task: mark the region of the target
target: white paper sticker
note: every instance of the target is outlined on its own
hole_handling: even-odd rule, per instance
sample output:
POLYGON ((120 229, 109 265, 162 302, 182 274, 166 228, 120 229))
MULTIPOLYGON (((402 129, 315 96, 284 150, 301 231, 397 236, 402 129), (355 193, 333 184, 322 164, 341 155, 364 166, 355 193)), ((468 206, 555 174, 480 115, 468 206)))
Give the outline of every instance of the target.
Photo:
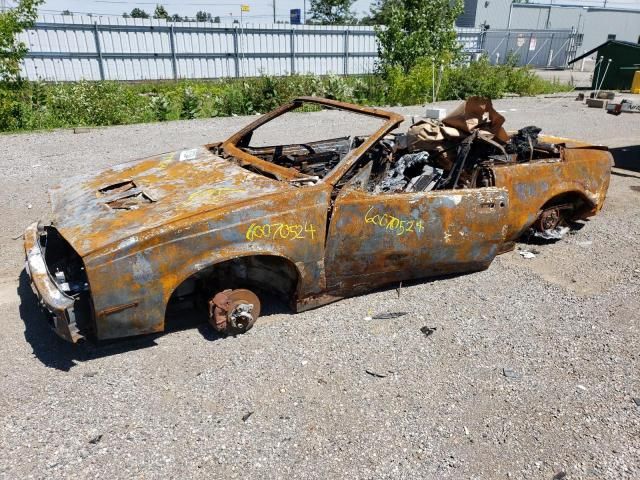
POLYGON ((190 150, 185 150, 181 151, 179 158, 179 161, 194 160, 197 156, 198 149, 188 149, 190 150))

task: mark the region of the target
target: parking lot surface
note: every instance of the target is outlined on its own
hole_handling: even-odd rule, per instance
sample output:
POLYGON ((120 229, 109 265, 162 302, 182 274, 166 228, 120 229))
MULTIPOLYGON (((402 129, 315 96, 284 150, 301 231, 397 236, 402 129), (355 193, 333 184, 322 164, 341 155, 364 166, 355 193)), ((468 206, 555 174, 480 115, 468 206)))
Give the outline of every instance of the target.
MULTIPOLYGON (((581 139, 610 146, 617 163, 603 212, 555 244, 517 246, 534 252, 535 258, 525 259, 516 250, 498 257, 487 271, 402 286, 400 296, 394 287, 296 315, 275 308, 244 336, 219 338, 206 326, 100 345, 68 345, 48 330, 24 274, 21 233, 29 223, 48 216, 47 189, 63 179, 122 162, 223 139, 253 119, 241 117, 101 128, 77 135, 68 130, 1 136, 0 169, 3 173, 0 226, 0 413, 0 478, 456 478, 631 479, 640 477, 640 233, 640 114, 608 115, 565 96, 496 100, 510 130, 537 124, 545 133, 581 139), (377 314, 407 312, 395 318, 374 319, 377 314)), ((423 113, 423 106, 393 109, 409 116, 423 113)), ((331 119, 318 114, 318 127, 332 131, 331 119)), ((273 141, 285 140, 287 132, 280 132, 273 141)), ((450 109, 456 102, 437 104, 450 109)))

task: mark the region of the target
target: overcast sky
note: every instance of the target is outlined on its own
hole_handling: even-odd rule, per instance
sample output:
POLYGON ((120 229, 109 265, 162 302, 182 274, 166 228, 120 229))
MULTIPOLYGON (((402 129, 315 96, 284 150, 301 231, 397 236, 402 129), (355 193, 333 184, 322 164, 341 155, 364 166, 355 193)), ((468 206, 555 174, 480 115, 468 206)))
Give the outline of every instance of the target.
MULTIPOLYGON (((245 21, 255 23, 268 23, 272 21, 273 10, 272 1, 276 1, 276 15, 279 20, 289 20, 289 9, 296 8, 303 9, 303 0, 190 0, 184 1, 168 0, 161 3, 166 7, 170 14, 177 13, 181 15, 194 16, 196 11, 201 10, 209 12, 214 16, 231 19, 232 15, 239 16, 241 2, 250 6, 250 13, 244 14, 245 21)), ((122 0, 48 0, 41 8, 41 13, 58 13, 63 10, 67 9, 73 12, 80 12, 97 14, 118 15, 135 7, 141 8, 150 13, 154 10, 156 3, 152 0, 142 0, 138 2, 122 0)), ((551 0, 554 4, 575 4, 589 6, 603 6, 604 0, 551 0)), ((640 0, 607 0, 607 6, 616 7, 640 8, 640 0)), ((357 0, 354 5, 354 9, 360 17, 369 11, 371 0, 357 0)), ((534 0, 533 3, 549 3, 550 0, 534 0)), ((493 2, 503 2, 508 4, 511 0, 489 0, 493 2)), ((307 0, 307 9, 311 1, 307 0)))

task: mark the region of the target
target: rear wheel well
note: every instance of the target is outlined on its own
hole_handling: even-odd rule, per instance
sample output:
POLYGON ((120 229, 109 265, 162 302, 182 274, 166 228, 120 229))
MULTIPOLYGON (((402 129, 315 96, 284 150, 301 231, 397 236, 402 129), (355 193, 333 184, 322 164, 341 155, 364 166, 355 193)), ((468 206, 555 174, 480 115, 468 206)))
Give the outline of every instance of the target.
POLYGON ((567 192, 557 195, 546 202, 541 208, 542 211, 555 207, 561 207, 560 209, 566 221, 572 221, 580 218, 584 212, 591 210, 593 203, 583 194, 576 191, 567 192))
POLYGON ((229 289, 247 288, 255 292, 260 298, 262 304, 273 302, 275 297, 290 307, 295 304, 297 289, 299 281, 299 274, 295 264, 286 258, 268 255, 255 255, 235 258, 208 266, 192 274, 175 288, 167 304, 165 316, 165 330, 169 330, 191 326, 195 323, 200 323, 208 319, 208 301, 218 292, 229 289), (190 320, 184 320, 186 310, 193 310, 193 314, 189 314, 190 320))

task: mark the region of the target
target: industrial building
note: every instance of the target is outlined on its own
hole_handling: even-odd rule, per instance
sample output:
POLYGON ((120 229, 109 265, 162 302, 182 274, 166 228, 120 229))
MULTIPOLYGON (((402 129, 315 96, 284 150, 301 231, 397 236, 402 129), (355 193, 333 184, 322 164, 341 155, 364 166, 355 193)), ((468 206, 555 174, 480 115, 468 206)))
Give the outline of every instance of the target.
POLYGON ((535 30, 548 30, 573 29, 576 33, 576 55, 582 55, 609 40, 617 40, 640 44, 640 1, 637 9, 629 9, 572 5, 553 2, 548 4, 538 3, 514 3, 510 0, 464 0, 464 12, 457 21, 459 27, 485 27, 490 29, 535 30))

